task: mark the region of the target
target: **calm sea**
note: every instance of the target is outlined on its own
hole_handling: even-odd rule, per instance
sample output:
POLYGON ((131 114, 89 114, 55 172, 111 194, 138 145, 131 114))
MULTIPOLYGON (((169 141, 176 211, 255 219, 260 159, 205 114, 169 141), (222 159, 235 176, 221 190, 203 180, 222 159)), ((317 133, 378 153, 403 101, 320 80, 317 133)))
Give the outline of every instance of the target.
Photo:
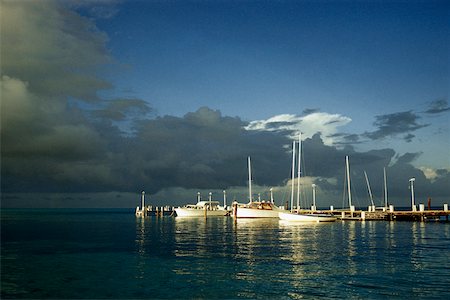
POLYGON ((89 298, 139 299, 143 298, 180 299, 244 298, 275 299, 319 298, 394 299, 449 299, 450 293, 450 225, 442 223, 394 222, 375 221, 357 222, 352 221, 318 224, 290 224, 275 220, 238 220, 236 224, 232 218, 184 219, 170 217, 137 219, 132 210, 18 210, 4 209, 1 213, 1 298, 56 298, 60 299, 89 298))

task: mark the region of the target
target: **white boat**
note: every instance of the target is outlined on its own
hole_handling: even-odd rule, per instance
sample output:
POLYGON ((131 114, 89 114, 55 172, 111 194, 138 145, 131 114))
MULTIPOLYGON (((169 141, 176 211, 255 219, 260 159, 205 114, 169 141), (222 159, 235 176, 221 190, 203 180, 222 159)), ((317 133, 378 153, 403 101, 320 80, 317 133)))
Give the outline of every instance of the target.
POLYGON ((251 171, 251 161, 249 156, 248 158, 249 185, 249 196, 250 202, 246 204, 239 203, 235 202, 233 204, 233 212, 232 214, 234 218, 278 218, 278 212, 283 211, 274 204, 272 190, 271 191, 271 201, 252 201, 252 193, 251 184, 252 180, 251 171))
POLYGON ((234 203, 233 210, 233 217, 238 218, 279 218, 279 213, 283 211, 277 207, 277 206, 270 202, 260 201, 262 202, 256 201, 252 201, 247 204, 234 203))
POLYGON ((225 216, 230 212, 224 207, 220 206, 218 201, 200 201, 195 204, 189 204, 183 207, 179 207, 174 209, 177 217, 200 217, 221 216, 225 216))
POLYGON ((296 222, 332 222, 336 221, 336 217, 330 214, 318 213, 303 214, 299 213, 287 212, 280 212, 278 217, 282 220, 296 222))
MULTIPOLYGON (((297 183, 297 211, 293 211, 294 197, 294 190, 295 168, 295 140, 293 143, 292 169, 292 179, 291 202, 291 207, 292 211, 279 212, 279 218, 282 220, 297 222, 332 222, 336 221, 336 217, 330 214, 326 214, 318 212, 308 213, 301 213, 300 209, 300 189, 301 167, 301 132, 299 138, 298 167, 297 174, 298 172, 297 183)), ((313 212, 316 208, 315 197, 315 189, 316 185, 313 183, 313 204, 312 208, 313 212)))

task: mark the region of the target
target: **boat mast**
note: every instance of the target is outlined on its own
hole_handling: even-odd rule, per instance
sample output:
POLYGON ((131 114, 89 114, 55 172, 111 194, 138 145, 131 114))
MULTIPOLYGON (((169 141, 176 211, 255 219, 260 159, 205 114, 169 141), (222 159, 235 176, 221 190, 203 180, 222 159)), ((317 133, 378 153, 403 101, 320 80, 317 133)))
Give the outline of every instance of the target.
POLYGON ((370 198, 370 199, 372 206, 374 206, 373 197, 369 182, 368 177, 366 171, 364 171, 364 173, 367 185, 370 198))
POLYGON ((302 150, 301 137, 301 133, 300 131, 299 137, 299 141, 298 160, 298 164, 297 179, 298 177, 297 186, 297 212, 300 208, 300 186, 301 168, 301 154, 302 150))
POLYGON ((388 206, 388 199, 387 184, 386 169, 384 166, 383 171, 384 169, 384 192, 385 208, 389 207, 388 206))
POLYGON ((251 184, 252 186, 251 180, 252 182, 251 167, 251 160, 249 155, 248 160, 248 172, 249 180, 248 178, 249 184, 249 195, 250 203, 252 203, 252 188, 251 184))
POLYGON ((349 159, 347 155, 346 157, 346 164, 347 182, 348 196, 349 206, 351 209, 352 205, 351 193, 350 178, 350 174, 349 159))
POLYGON ((292 173, 291 196, 291 205, 290 207, 292 212, 293 208, 294 194, 294 188, 295 170, 295 139, 293 142, 293 147, 292 164, 292 173))

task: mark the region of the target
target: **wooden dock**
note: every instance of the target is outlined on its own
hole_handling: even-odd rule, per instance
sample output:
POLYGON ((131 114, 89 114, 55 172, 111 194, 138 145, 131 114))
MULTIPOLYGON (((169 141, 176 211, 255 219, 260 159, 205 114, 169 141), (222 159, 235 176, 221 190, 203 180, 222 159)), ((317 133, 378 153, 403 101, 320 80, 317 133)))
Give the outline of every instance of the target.
POLYGON ((399 211, 388 213, 388 220, 392 220, 401 221, 401 220, 408 221, 444 221, 448 222, 449 220, 450 211, 436 210, 426 210, 424 211, 399 211))
POLYGON ((396 221, 418 221, 422 222, 429 221, 434 221, 449 222, 450 210, 434 210, 412 211, 398 211, 382 210, 370 211, 357 210, 353 211, 349 210, 326 210, 322 212, 332 214, 340 220, 349 220, 360 221, 373 220, 396 221))

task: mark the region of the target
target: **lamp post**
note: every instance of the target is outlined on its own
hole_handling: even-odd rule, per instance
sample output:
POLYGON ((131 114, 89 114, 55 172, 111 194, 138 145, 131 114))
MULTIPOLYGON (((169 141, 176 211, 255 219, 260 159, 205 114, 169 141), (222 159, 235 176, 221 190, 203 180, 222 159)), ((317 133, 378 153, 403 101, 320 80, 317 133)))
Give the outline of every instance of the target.
POLYGON ((411 192, 411 199, 412 211, 416 211, 415 201, 414 194, 414 183, 415 179, 414 177, 409 179, 411 192))
POLYGON ((223 190, 223 195, 224 205, 224 209, 226 209, 226 192, 227 191, 223 190))
POLYGON ((316 184, 312 184, 313 201, 312 211, 315 211, 316 209, 316 184))
POLYGON ((271 203, 274 203, 273 192, 273 188, 270 188, 270 195, 271 203))
POLYGON ((201 201, 201 194, 199 191, 197 194, 197 203, 201 201))
POLYGON ((145 201, 145 191, 142 191, 141 207, 142 211, 142 216, 146 216, 145 201))

